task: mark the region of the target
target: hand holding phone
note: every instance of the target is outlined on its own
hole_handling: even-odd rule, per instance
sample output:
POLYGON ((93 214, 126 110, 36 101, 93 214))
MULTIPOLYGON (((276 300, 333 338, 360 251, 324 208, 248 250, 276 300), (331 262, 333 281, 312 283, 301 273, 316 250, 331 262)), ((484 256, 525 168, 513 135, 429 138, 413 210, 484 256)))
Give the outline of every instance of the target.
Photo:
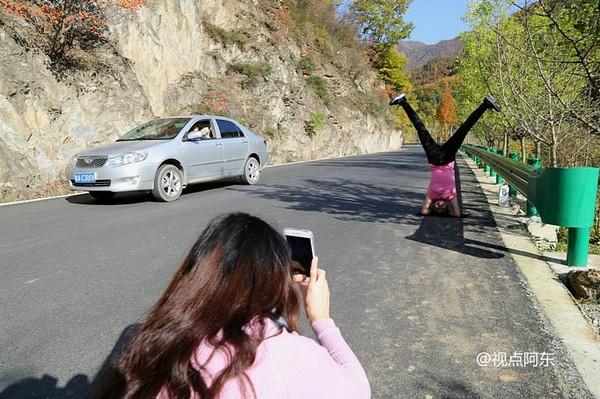
POLYGON ((318 320, 330 318, 329 312, 330 306, 330 293, 327 280, 326 279, 326 271, 318 267, 318 258, 315 256, 312 261, 310 272, 310 279, 305 297, 305 306, 308 319, 311 323, 318 320))
POLYGON ((326 270, 318 268, 318 257, 313 257, 309 277, 298 274, 294 276, 294 281, 299 284, 303 295, 307 317, 311 323, 318 320, 330 318, 329 312, 330 304, 330 293, 326 276, 326 270))

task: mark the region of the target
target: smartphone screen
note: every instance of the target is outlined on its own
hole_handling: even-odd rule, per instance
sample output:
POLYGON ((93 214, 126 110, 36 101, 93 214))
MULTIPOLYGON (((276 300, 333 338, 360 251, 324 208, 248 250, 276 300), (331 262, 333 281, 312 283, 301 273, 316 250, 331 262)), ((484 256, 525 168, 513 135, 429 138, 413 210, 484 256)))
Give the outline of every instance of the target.
POLYGON ((286 235, 286 239, 290 247, 293 261, 297 261, 303 269, 303 274, 309 276, 313 256, 310 238, 286 235))

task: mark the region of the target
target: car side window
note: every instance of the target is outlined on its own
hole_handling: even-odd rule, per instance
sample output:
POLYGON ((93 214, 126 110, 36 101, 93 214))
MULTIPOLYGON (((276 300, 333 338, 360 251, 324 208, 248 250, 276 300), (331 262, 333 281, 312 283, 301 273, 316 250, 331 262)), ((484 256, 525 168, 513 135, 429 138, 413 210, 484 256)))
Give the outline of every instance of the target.
POLYGON ((233 138, 244 137, 244 136, 241 130, 235 123, 225 120, 217 119, 217 124, 219 128, 221 134, 221 138, 225 139, 229 138, 233 138))
POLYGON ((189 130, 186 135, 186 137, 192 132, 200 132, 202 136, 200 137, 203 139, 214 139, 215 135, 212 129, 211 124, 209 120, 202 120, 202 121, 195 122, 189 130))

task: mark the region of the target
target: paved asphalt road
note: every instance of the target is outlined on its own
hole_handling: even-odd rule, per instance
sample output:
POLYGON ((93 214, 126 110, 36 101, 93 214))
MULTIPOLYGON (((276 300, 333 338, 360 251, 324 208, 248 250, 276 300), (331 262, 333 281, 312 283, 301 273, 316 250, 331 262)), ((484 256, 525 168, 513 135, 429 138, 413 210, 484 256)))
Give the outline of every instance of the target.
POLYGON ((367 371, 375 398, 468 398, 589 397, 563 348, 546 328, 510 256, 504 251, 487 203, 469 168, 459 161, 464 204, 470 215, 467 219, 423 218, 415 216, 429 180, 426 160, 420 148, 407 148, 399 152, 308 163, 267 169, 258 187, 223 184, 196 187, 173 204, 155 203, 144 197, 130 196, 102 205, 87 196, 0 207, 0 399, 42 397, 61 399, 82 397, 125 328, 137 322, 158 297, 176 267, 208 221, 216 215, 231 211, 245 211, 258 215, 280 227, 312 228, 316 236, 316 250, 328 272, 332 294, 332 315, 367 371), (518 368, 479 367, 475 362, 478 352, 555 352, 555 366, 518 368))

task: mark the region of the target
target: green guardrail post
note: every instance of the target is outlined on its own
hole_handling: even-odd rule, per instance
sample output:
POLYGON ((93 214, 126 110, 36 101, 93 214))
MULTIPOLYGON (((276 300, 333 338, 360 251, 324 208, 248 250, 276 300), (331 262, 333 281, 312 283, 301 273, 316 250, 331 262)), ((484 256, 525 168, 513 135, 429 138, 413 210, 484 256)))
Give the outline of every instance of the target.
MULTIPOLYGON (((497 174, 496 177, 496 184, 503 184, 504 182, 504 181, 503 177, 499 174, 497 174)), ((504 154, 504 153, 503 149, 497 149, 496 152, 498 155, 503 156, 504 154)))
MULTIPOLYGON (((479 155, 476 155, 479 161, 478 167, 483 169, 484 167, 483 161, 481 159, 479 155)), ((480 147, 478 146, 478 148, 482 148, 480 147)))
MULTIPOLYGON (((527 203, 527 216, 531 217, 535 216, 539 216, 539 213, 537 209, 533 204, 532 202, 528 200, 527 203)), ((536 168, 540 168, 541 166, 541 159, 533 157, 527 160, 527 163, 532 166, 536 168)))
POLYGON ((599 169, 587 167, 577 167, 575 168, 551 168, 537 169, 529 179, 528 190, 528 198, 535 203, 544 223, 567 227, 569 227, 567 256, 566 263, 570 266, 587 266, 590 231, 593 224, 595 211, 599 169))
POLYGON ((590 228, 569 228, 568 234, 567 265, 572 266, 578 266, 583 267, 587 266, 588 258, 588 250, 590 234, 590 228))
MULTIPOLYGON (((517 194, 517 190, 514 186, 510 185, 509 188, 509 197, 516 198, 517 194)), ((508 155, 510 159, 518 161, 519 159, 519 153, 517 152, 512 152, 508 155)))
MULTIPOLYGON (((492 177, 496 177, 496 172, 491 166, 489 169, 489 176, 492 177)), ((497 152, 492 148, 488 148, 488 151, 495 154, 497 152)))

